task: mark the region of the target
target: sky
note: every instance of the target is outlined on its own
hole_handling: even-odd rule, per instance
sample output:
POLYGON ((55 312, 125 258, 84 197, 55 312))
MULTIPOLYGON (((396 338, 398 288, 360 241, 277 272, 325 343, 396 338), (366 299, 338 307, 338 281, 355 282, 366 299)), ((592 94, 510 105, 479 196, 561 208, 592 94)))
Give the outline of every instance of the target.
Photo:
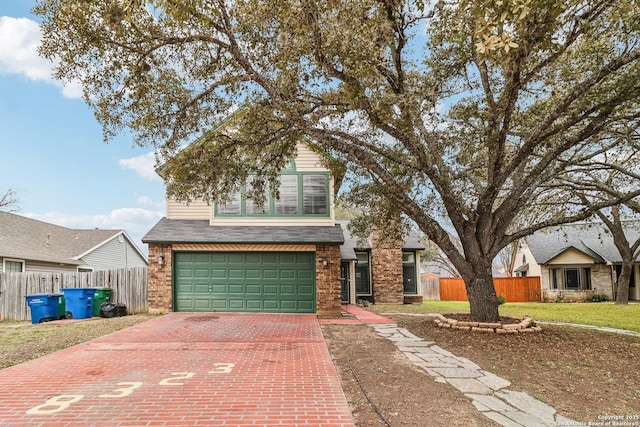
POLYGON ((155 161, 152 148, 136 147, 126 135, 120 135, 107 144, 103 142, 102 130, 91 111, 80 97, 79 87, 72 85, 65 87, 51 77, 52 67, 50 62, 38 56, 37 49, 41 37, 37 18, 30 11, 36 0, 0 0, 0 196, 12 188, 19 200, 14 213, 69 228, 124 229, 144 253, 148 248, 139 240, 165 213, 165 190, 163 181, 154 171, 155 161))

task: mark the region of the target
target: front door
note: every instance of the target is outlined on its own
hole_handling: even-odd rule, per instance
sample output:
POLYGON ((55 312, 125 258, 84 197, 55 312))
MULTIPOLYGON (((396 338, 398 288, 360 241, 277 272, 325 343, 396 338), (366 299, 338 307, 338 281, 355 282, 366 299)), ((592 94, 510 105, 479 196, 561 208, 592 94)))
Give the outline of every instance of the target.
POLYGON ((340 271, 341 273, 340 277, 341 285, 341 301, 348 303, 350 300, 350 280, 349 267, 349 263, 345 262, 342 262, 340 271))

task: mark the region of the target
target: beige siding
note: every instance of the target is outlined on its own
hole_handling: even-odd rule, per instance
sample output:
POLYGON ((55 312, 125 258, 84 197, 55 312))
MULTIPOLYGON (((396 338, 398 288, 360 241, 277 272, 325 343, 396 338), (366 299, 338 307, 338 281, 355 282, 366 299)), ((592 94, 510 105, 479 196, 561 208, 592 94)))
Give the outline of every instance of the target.
POLYGON ((319 155, 312 150, 305 144, 299 143, 297 146, 297 153, 295 161, 297 171, 328 171, 328 168, 323 167, 321 159, 319 155))
POLYGON ((559 264, 568 265, 591 264, 594 264, 594 260, 582 253, 574 249, 569 249, 561 254, 549 261, 548 264, 553 265, 561 265, 559 264))
POLYGON ((39 261, 34 261, 26 260, 25 265, 25 272, 31 273, 36 272, 76 272, 79 266, 72 264, 65 264, 63 265, 59 263, 50 263, 39 261))
MULTIPOLYGON (((172 199, 168 199, 166 205, 166 219, 173 219, 209 220, 212 225, 220 225, 231 226, 238 225, 255 226, 282 225, 301 226, 312 225, 323 226, 335 224, 335 200, 334 195, 335 191, 333 178, 331 179, 330 186, 330 218, 262 218, 256 217, 250 218, 246 217, 232 218, 227 217, 223 218, 218 218, 214 217, 214 208, 201 200, 194 201, 189 204, 178 202, 172 199)), ((295 161, 297 171, 308 172, 328 172, 327 168, 323 167, 320 156, 309 148, 306 144, 299 143, 297 147, 297 153, 295 161)))
POLYGON ((211 215, 212 207, 205 202, 200 200, 198 201, 194 201, 189 204, 178 202, 172 199, 168 199, 166 205, 166 215, 167 219, 185 219, 204 220, 208 220, 211 215))

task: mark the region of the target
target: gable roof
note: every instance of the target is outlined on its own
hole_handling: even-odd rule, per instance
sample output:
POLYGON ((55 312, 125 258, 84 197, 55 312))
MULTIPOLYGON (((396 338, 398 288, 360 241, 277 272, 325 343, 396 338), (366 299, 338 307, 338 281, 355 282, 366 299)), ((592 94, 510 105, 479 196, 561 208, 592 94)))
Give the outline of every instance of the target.
MULTIPOLYGON (((6 212, 0 210, 0 257, 34 260, 59 263, 80 265, 84 264, 80 259, 85 255, 108 241, 122 234, 131 241, 123 230, 80 229, 72 229, 6 212)), ((138 250, 137 245, 132 244, 138 250)))
MULTIPOLYGON (((526 238, 527 245, 538 264, 545 264, 568 250, 573 249, 591 258, 597 263, 620 263, 622 260, 613 242, 610 231, 601 223, 592 224, 581 223, 577 224, 567 224, 556 229, 539 231, 526 238)), ((640 236, 640 228, 629 227, 624 233, 631 243, 640 236)))

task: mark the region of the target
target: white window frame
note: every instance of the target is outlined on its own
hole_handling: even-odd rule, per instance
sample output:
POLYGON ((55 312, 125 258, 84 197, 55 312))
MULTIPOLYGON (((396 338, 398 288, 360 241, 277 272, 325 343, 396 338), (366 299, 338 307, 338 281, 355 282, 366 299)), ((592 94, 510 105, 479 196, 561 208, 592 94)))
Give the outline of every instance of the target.
POLYGON ((20 259, 4 258, 3 257, 3 261, 2 272, 5 273, 6 271, 6 263, 7 261, 12 262, 16 262, 21 264, 22 266, 21 272, 25 272, 25 260, 20 259))

